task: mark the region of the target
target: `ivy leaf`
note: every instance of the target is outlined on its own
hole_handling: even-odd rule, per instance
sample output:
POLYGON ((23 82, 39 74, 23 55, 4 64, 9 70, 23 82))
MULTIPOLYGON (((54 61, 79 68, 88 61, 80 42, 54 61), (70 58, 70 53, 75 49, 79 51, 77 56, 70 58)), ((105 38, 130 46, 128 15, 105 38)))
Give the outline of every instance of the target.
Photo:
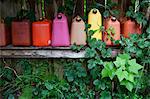
POLYGON ((108 10, 104 11, 103 16, 106 18, 110 16, 108 15, 110 15, 108 10))
POLYGON ((105 87, 105 83, 100 80, 96 79, 97 80, 94 80, 93 84, 95 85, 97 90, 101 90, 99 89, 105 90, 106 86, 105 87))
POLYGON ((130 74, 129 72, 128 77, 126 77, 126 80, 130 80, 129 81, 134 83, 134 76, 131 72, 130 74))
POLYGON ((47 82, 45 82, 44 86, 45 84, 45 86, 48 90, 52 90, 53 89, 53 85, 51 83, 47 82))
POLYGON ((90 58, 95 57, 96 53, 94 49, 86 48, 85 52, 86 51, 85 57, 86 56, 88 58, 90 58))
POLYGON ((114 67, 112 63, 110 62, 106 62, 104 66, 104 68, 101 73, 102 73, 102 78, 107 77, 108 77, 112 80, 114 78, 116 69, 114 67))
POLYGON ((127 11, 126 14, 127 17, 129 17, 133 14, 132 13, 131 11, 127 11))
POLYGON ((138 74, 138 71, 143 68, 141 65, 137 64, 135 59, 131 59, 133 60, 129 60, 128 63, 130 66, 128 68, 129 71, 133 73, 138 74))
POLYGON ((116 74, 120 82, 125 78, 123 74, 122 76, 122 68, 120 67, 116 72, 116 74))
POLYGON ((92 68, 96 67, 96 63, 94 59, 92 59, 88 61, 88 68, 90 69, 94 69, 92 68))
POLYGON ((102 74, 102 78, 108 77, 109 75, 108 74, 108 70, 107 69, 103 69, 101 73, 102 74))
POLYGON ((141 48, 144 48, 145 44, 144 39, 140 39, 138 42, 138 46, 141 48))
POLYGON ((115 66, 119 68, 120 67, 122 67, 122 69, 125 69, 125 66, 126 60, 119 57, 118 56, 115 62, 114 61, 115 66))
POLYGON ((103 91, 102 90, 100 99, 112 99, 111 95, 109 91, 103 91))
POLYGON ((150 46, 150 42, 149 41, 145 41, 145 42, 144 46, 147 47, 149 47, 150 46))
POLYGON ((150 34, 150 27, 148 28, 147 28, 146 32, 150 34))
POLYGON ((126 60, 126 61, 130 59, 131 58, 129 54, 119 54, 119 57, 126 60))
POLYGON ((125 86, 131 93, 132 90, 134 85, 133 84, 133 83, 126 80, 123 80, 120 84, 125 86))
POLYGON ((72 76, 67 76, 67 80, 70 82, 72 82, 74 79, 74 77, 72 76))
POLYGON ((49 91, 47 90, 42 90, 42 93, 40 94, 44 95, 42 96, 46 98, 47 94, 48 96, 49 91))

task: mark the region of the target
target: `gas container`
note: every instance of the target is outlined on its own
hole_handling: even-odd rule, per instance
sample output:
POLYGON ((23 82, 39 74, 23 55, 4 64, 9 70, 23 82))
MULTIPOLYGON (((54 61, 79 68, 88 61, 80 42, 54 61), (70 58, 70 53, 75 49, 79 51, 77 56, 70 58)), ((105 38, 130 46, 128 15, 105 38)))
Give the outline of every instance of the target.
POLYGON ((13 46, 30 46, 31 44, 31 31, 30 22, 28 21, 15 21, 13 22, 12 23, 12 42, 13 46))
MULTIPOLYGON (((96 30, 100 29, 100 26, 102 26, 102 17, 100 12, 98 11, 100 10, 93 8, 95 9, 91 9, 90 13, 89 11, 88 20, 88 24, 89 24, 92 26, 88 29, 91 30, 96 30)), ((102 31, 96 31, 95 34, 94 33, 92 37, 97 39, 98 41, 98 39, 102 40, 102 31)))
POLYGON ((71 29, 71 44, 82 45, 86 45, 86 39, 85 24, 83 20, 82 20, 80 16, 78 16, 74 18, 72 22, 71 29))
POLYGON ((64 14, 60 13, 58 14, 57 15, 53 21, 53 25, 52 36, 52 46, 57 47, 70 46, 70 39, 69 34, 68 23, 67 18, 64 14))
POLYGON ((51 33, 52 35, 51 30, 52 22, 51 21, 43 20, 44 21, 40 21, 34 22, 32 24, 32 34, 33 46, 42 47, 46 46, 50 46, 51 42, 51 33))
POLYGON ((11 38, 10 32, 8 27, 5 27, 7 26, 3 23, 0 23, 0 46, 8 46, 6 45, 10 44, 11 38))
MULTIPOLYGON (((110 36, 115 40, 120 40, 120 31, 121 33, 120 27, 120 23, 115 17, 111 17, 110 19, 109 17, 109 21, 108 19, 106 23, 105 22, 105 27, 106 31, 109 29, 110 29, 110 30, 115 32, 114 35, 111 31, 110 36)), ((112 42, 110 37, 108 37, 108 33, 106 32, 105 32, 103 38, 103 39, 107 46, 117 46, 112 43, 114 42, 112 42)))
POLYGON ((129 20, 125 21, 122 26, 122 33, 125 38, 129 38, 129 35, 132 34, 137 34, 135 33, 140 34, 141 34, 141 27, 137 24, 136 23, 136 22, 131 20, 130 18, 129 20))

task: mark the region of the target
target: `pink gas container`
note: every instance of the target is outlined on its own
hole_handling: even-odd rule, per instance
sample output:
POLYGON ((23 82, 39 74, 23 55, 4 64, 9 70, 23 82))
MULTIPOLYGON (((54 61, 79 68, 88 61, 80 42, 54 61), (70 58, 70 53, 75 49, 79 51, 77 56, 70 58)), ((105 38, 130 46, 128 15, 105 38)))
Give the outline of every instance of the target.
POLYGON ((59 13, 53 21, 53 25, 52 36, 52 44, 51 45, 55 47, 57 47, 70 46, 70 39, 69 34, 68 23, 67 18, 64 14, 60 13, 59 13))

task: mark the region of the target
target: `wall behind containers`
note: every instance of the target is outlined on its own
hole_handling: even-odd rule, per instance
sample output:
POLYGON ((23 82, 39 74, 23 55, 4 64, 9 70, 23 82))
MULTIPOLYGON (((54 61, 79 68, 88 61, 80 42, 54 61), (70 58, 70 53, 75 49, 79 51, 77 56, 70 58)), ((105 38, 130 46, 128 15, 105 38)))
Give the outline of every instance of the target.
POLYGON ((0 3, 0 16, 3 18, 8 17, 6 16, 12 17, 16 16, 17 12, 19 11, 21 7, 19 3, 20 2, 15 2, 11 0, 2 0, 4 1, 1 0, 0 3))

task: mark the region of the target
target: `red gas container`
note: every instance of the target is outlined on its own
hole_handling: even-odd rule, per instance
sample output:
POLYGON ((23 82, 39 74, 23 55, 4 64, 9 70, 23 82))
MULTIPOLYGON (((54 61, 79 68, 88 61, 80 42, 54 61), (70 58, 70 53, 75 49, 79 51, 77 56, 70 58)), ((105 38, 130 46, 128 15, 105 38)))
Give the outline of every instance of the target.
POLYGON ((49 46, 51 43, 51 33, 52 35, 51 30, 52 22, 51 21, 43 20, 45 21, 41 21, 33 22, 32 27, 32 32, 33 42, 33 46, 41 47, 40 46, 42 47, 43 46, 49 46))
POLYGON ((9 27, 6 27, 4 23, 0 23, 0 46, 5 46, 9 44, 10 44, 11 39, 10 32, 8 28, 9 27))
POLYGON ((142 33, 142 29, 141 29, 140 25, 136 24, 136 22, 129 19, 130 20, 125 21, 122 26, 122 33, 124 37, 129 38, 129 35, 132 34, 141 34, 142 33))
POLYGON ((12 23, 12 44, 15 46, 30 46, 31 44, 31 35, 30 22, 28 21, 15 21, 13 22, 12 23))
MULTIPOLYGON (((105 21, 105 28, 107 31, 110 27, 111 28, 114 30, 115 34, 111 33, 111 37, 115 40, 120 40, 120 30, 121 32, 120 27, 120 23, 115 17, 111 17, 110 19, 105 21)), ((108 33, 104 33, 103 39, 107 46, 115 46, 111 40, 110 39, 109 37, 108 39, 108 33)))

